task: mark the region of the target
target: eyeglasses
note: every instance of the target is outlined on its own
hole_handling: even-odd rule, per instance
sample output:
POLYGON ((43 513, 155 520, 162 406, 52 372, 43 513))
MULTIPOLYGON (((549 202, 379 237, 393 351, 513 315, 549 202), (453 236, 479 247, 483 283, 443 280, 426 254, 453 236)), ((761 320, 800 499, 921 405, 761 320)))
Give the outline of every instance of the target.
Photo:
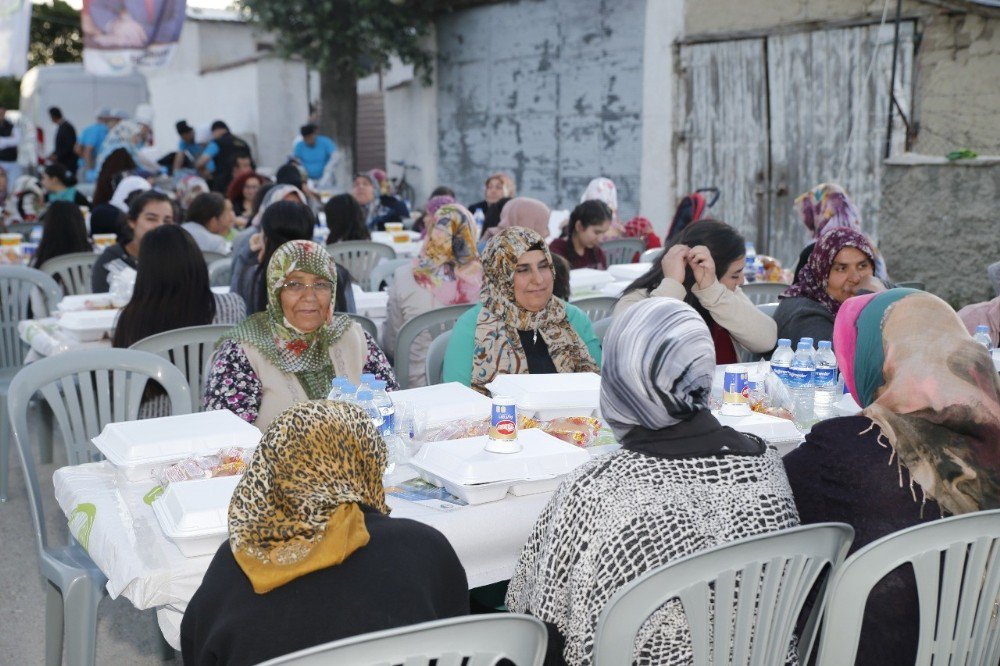
POLYGON ((332 294, 334 287, 333 283, 326 281, 318 281, 310 284, 293 281, 289 281, 282 284, 282 289, 294 294, 301 295, 310 289, 318 296, 327 296, 332 294))

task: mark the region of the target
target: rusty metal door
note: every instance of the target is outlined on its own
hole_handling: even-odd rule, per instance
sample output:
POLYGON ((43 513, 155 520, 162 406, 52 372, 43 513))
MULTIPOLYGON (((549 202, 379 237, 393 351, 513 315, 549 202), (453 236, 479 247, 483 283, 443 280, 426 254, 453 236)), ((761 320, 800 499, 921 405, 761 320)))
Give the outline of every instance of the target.
POLYGON ((699 188, 715 186, 721 189, 721 198, 706 215, 725 221, 737 229, 748 239, 763 246, 768 203, 768 135, 766 73, 764 42, 761 38, 683 46, 680 50, 680 77, 675 116, 681 124, 675 133, 675 170, 677 186, 677 200, 699 188))

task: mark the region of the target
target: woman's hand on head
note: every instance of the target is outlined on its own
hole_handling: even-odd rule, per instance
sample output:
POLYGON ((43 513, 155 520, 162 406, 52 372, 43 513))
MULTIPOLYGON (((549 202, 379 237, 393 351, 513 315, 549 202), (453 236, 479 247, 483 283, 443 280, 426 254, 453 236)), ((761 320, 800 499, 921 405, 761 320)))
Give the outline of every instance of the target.
POLYGON ((682 244, 678 244, 673 246, 666 252, 661 260, 661 267, 665 278, 669 277, 682 284, 684 281, 688 254, 691 249, 687 246, 682 244))
POLYGON ((691 249, 687 256, 687 263, 691 266, 697 287, 702 290, 708 288, 717 281, 716 268, 715 264, 709 249, 703 245, 698 245, 691 249))

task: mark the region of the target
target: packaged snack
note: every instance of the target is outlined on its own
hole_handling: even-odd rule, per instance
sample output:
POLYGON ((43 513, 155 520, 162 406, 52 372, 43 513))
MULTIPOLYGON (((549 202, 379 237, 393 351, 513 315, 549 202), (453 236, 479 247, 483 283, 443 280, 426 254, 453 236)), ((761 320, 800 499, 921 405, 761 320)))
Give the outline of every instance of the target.
POLYGON ((580 447, 587 447, 592 443, 601 431, 602 425, 598 419, 591 417, 580 416, 578 417, 565 417, 553 419, 542 425, 543 431, 564 441, 580 447))

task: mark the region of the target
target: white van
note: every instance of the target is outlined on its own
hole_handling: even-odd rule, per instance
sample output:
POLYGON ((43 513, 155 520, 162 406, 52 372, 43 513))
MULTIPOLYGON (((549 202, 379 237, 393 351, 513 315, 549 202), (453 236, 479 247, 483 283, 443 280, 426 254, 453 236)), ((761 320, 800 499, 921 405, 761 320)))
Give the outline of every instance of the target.
POLYGON ((54 148, 55 125, 51 121, 47 112, 50 107, 58 107, 80 135, 85 127, 95 122, 97 111, 102 107, 124 110, 131 115, 139 104, 149 102, 149 95, 145 76, 138 72, 120 76, 98 76, 85 72, 83 65, 78 63, 69 63, 34 67, 25 73, 20 86, 20 106, 22 138, 17 161, 25 168, 41 165, 54 148))

